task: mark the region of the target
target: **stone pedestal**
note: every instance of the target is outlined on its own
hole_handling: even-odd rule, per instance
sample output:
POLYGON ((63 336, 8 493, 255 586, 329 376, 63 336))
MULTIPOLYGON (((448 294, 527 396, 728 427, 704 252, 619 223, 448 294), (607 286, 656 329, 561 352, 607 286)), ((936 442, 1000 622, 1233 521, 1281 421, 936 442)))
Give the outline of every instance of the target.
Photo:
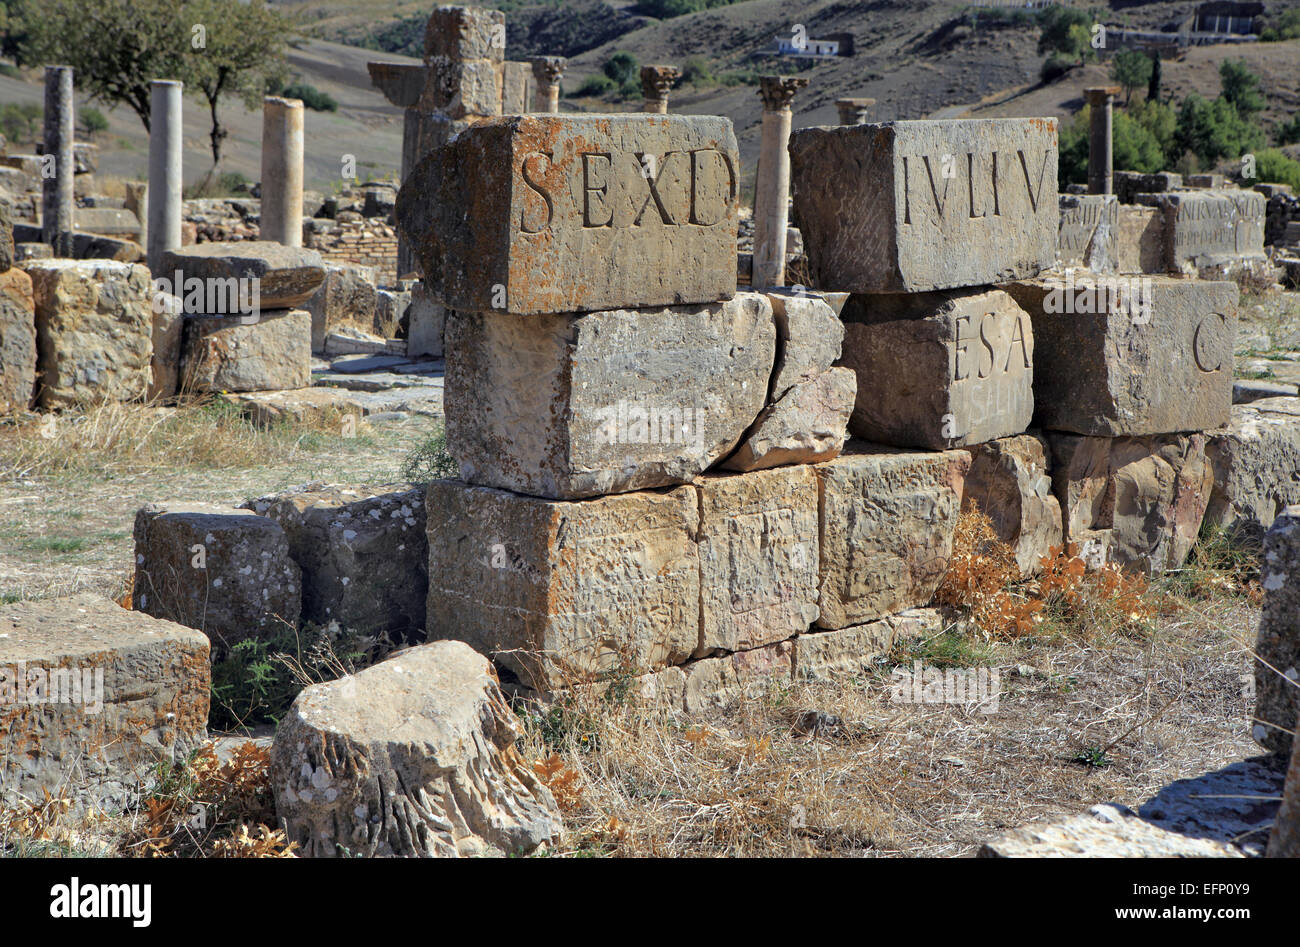
POLYGON ((301 100, 267 97, 264 101, 263 123, 260 239, 294 247, 302 247, 303 165, 304 135, 304 109, 301 100))
POLYGON ((641 68, 640 77, 645 103, 641 111, 654 114, 668 114, 668 94, 674 82, 682 75, 678 68, 667 65, 649 65, 641 68))
POLYGON ((763 76, 761 80, 760 94, 764 105, 754 207, 755 234, 751 285, 756 288, 784 286, 789 188, 790 184, 790 161, 787 149, 792 125, 791 102, 796 91, 809 83, 807 79, 778 76, 763 76))
POLYGON ((73 68, 66 66, 46 66, 45 71, 44 121, 44 160, 54 159, 53 176, 42 177, 42 241, 52 245, 57 256, 71 256, 74 204, 74 168, 73 151, 75 120, 75 107, 73 97, 73 68))
POLYGON ((151 117, 149 171, 149 199, 147 205, 147 261, 151 271, 158 272, 163 252, 180 247, 183 202, 182 189, 182 98, 183 84, 178 81, 156 80, 151 83, 151 117))
POLYGON ((1090 107, 1089 155, 1088 172, 1088 194, 1113 194, 1113 147, 1112 132, 1114 96, 1121 90, 1118 86, 1085 88, 1085 96, 1090 107))

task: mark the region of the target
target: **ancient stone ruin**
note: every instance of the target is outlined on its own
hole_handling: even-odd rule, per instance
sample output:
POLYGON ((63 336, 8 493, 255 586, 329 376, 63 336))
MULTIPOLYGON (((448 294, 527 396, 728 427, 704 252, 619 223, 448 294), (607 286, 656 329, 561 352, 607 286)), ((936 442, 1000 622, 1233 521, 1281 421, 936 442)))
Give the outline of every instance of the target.
MULTIPOLYGON (((328 201, 304 193, 302 103, 267 98, 259 197, 221 202, 180 201, 178 83, 156 82, 147 213, 112 207, 123 229, 97 228, 73 200, 70 76, 50 71, 46 147, 62 155, 60 177, 45 181, 39 220, 0 227, 0 407, 20 412, 220 393, 259 421, 333 407, 368 415, 394 407, 442 419, 458 476, 426 483, 308 484, 225 508, 172 499, 137 511, 132 609, 87 597, 0 606, 0 670, 19 663, 51 676, 96 656, 106 710, 90 727, 65 706, 5 715, 0 791, 25 797, 62 784, 95 801, 119 798, 153 761, 197 745, 207 734, 209 662, 246 640, 307 622, 391 635, 404 649, 358 674, 303 689, 274 736, 272 771, 278 818, 306 856, 524 853, 555 842, 564 830, 555 798, 514 749, 519 725, 507 699, 545 703, 616 673, 665 711, 690 717, 758 697, 775 683, 849 680, 898 642, 943 629, 932 599, 949 566, 958 514, 978 505, 1028 577, 1057 546, 1076 544, 1089 564, 1151 574, 1180 569, 1207 523, 1267 536, 1254 737, 1269 751, 1289 752, 1300 705, 1300 399, 1237 397, 1232 372, 1241 274, 1275 266, 1276 194, 1111 169, 1109 89, 1088 90, 1097 124, 1088 192, 1059 194, 1055 119, 868 122, 871 99, 841 99, 841 126, 792 129, 791 100, 805 80, 766 76, 749 273, 737 283, 742 167, 731 119, 668 112, 673 65, 643 69, 644 110, 615 116, 559 112, 560 58, 506 61, 499 12, 439 6, 429 20, 423 66, 371 63, 373 82, 405 113, 400 190, 374 185, 328 201), (810 285, 786 285, 793 248, 810 285)), ((1032 854, 1103 829, 1127 853, 1242 854, 1211 839, 1190 846, 1128 811, 1101 809, 1064 824, 991 842, 987 854, 1032 854)), ((1272 851, 1300 854, 1300 763, 1293 763, 1272 851)))

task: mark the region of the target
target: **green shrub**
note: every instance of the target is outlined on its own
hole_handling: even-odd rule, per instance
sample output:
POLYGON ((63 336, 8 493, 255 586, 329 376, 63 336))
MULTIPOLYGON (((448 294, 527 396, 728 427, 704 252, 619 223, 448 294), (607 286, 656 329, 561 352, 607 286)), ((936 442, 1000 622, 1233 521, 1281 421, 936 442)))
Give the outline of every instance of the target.
POLYGON ((1261 150, 1255 154, 1256 162, 1256 181, 1289 185, 1295 193, 1300 193, 1300 161, 1289 158, 1278 149, 1270 148, 1261 150))
POLYGON ((1110 75, 1113 80, 1124 88, 1127 100, 1131 100, 1132 94, 1135 89, 1150 83, 1153 69, 1152 59, 1145 54, 1134 49, 1125 48, 1119 51, 1111 61, 1110 75))
POLYGON ((428 482, 433 480, 459 477, 459 466, 447 451, 445 426, 439 425, 426 439, 411 450, 402 465, 401 476, 403 480, 418 483, 428 482))
POLYGON ((1040 17, 1041 31, 1038 46, 1038 54, 1059 53, 1072 62, 1090 61, 1096 57, 1091 43, 1094 20, 1091 14, 1083 10, 1060 6, 1053 6, 1044 10, 1040 17))
POLYGON ((1059 52, 1053 52, 1044 62, 1040 70, 1040 80, 1044 83, 1054 82, 1067 74, 1077 63, 1068 56, 1059 52))
POLYGON ((1178 131, 1176 137, 1176 146, 1179 152, 1189 152, 1195 155, 1203 167, 1212 167, 1223 159, 1235 159, 1245 152, 1256 150, 1265 143, 1263 133, 1258 126, 1243 118, 1234 102, 1223 96, 1211 101, 1193 92, 1183 102, 1178 114, 1178 131))
POLYGON ((587 77, 577 89, 569 93, 570 96, 600 96, 612 92, 618 87, 614 81, 602 74, 594 74, 587 77))
POLYGON ((109 126, 108 120, 99 109, 92 107, 85 107, 80 111, 79 116, 82 128, 88 137, 93 137, 100 132, 107 130, 109 126))
POLYGON ((338 108, 338 102, 331 96, 308 84, 299 82, 285 86, 280 94, 284 97, 300 99, 305 107, 317 111, 336 112, 338 108))
POLYGON ((10 143, 34 139, 43 115, 42 107, 33 103, 7 103, 0 106, 0 131, 10 143))
POLYGON ((682 82, 694 85, 710 85, 716 83, 717 79, 709 62, 701 57, 690 57, 684 64, 682 68, 682 82))
POLYGON ((1297 112, 1290 121, 1279 124, 1275 130, 1275 138, 1280 145, 1300 143, 1300 112, 1297 112))

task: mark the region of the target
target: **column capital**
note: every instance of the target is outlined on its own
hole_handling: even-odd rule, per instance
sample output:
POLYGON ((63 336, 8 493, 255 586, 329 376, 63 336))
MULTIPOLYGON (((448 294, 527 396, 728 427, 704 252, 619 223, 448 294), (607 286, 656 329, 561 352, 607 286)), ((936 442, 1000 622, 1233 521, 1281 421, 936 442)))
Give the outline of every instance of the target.
POLYGON ((865 124, 867 120, 870 109, 875 105, 877 100, 873 98, 844 98, 836 100, 835 104, 839 113, 841 124, 847 125, 854 124, 865 124))
POLYGON ((559 83, 567 65, 567 58, 558 56, 531 57, 530 61, 535 79, 540 83, 548 85, 554 85, 559 83))
POLYGON ((781 76, 761 76, 759 93, 766 111, 777 111, 789 108, 796 92, 809 84, 809 80, 801 77, 781 76))
POLYGON ((1112 99, 1121 92, 1121 87, 1117 86, 1101 86, 1099 87, 1086 87, 1084 90, 1085 97, 1089 105, 1105 104, 1108 99, 1112 99))
POLYGON ((681 75, 680 69, 670 65, 647 65, 640 68, 640 78, 643 95, 646 99, 665 99, 673 84, 681 75))

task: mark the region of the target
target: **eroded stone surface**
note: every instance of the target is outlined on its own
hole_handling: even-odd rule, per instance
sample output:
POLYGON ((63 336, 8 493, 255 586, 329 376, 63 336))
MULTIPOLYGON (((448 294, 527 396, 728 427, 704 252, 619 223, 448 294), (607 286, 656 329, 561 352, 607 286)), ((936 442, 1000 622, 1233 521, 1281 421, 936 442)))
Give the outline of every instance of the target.
POLYGON ((270 241, 240 241, 236 242, 210 242, 177 248, 164 253, 159 277, 171 280, 171 293, 183 297, 186 313, 201 315, 224 315, 245 314, 251 310, 242 306, 220 309, 212 305, 211 293, 219 293, 223 299, 251 299, 248 289, 240 296, 240 287, 235 283, 235 297, 229 294, 230 280, 257 280, 258 302, 262 310, 294 309, 306 303, 318 289, 325 278, 324 262, 316 250, 287 246, 270 241), (190 280, 201 280, 202 292, 191 291, 190 280), (178 284, 177 274, 185 285, 183 294, 178 284))
POLYGON ((199 631, 122 608, 107 599, 83 593, 65 598, 0 605, 0 798, 12 803, 19 797, 42 802, 46 790, 56 798, 62 789, 76 801, 108 810, 121 805, 158 764, 184 758, 205 740, 209 702, 209 644, 199 631))
POLYGON ((1256 704, 1251 733, 1256 742, 1270 751, 1290 753, 1295 744, 1291 731, 1300 717, 1300 505, 1286 508, 1275 520, 1265 536, 1261 582, 1264 593, 1263 609, 1255 649, 1255 680, 1256 704))
POLYGON ((862 448, 816 468, 819 482, 820 588, 820 628, 844 628, 928 603, 947 569, 966 474, 971 462, 968 452, 909 453, 862 448))
POLYGON ((745 700, 759 699, 775 684, 788 684, 792 676, 793 643, 782 641, 765 647, 692 662, 684 668, 683 706, 685 711, 692 714, 725 708, 745 700))
POLYGON ((701 477, 695 484, 699 491, 699 546, 701 610, 700 656, 719 649, 730 651, 747 650, 788 638, 805 630, 817 619, 818 578, 817 483, 813 467, 797 466, 741 475, 701 477))
POLYGON ((1233 405, 1228 427, 1207 433, 1206 453, 1214 468, 1214 488, 1206 515, 1207 522, 1260 538, 1287 505, 1300 504, 1300 400, 1291 397, 1261 399, 1246 405, 1233 405))
POLYGON ((82 261, 55 259, 28 262, 26 269, 32 283, 37 338, 38 404, 46 410, 113 401, 134 401, 144 398, 152 377, 152 295, 149 271, 144 266, 110 261, 82 261))
POLYGON ((522 730, 502 694, 489 661, 460 642, 443 641, 410 649, 349 677, 303 689, 275 734, 270 771, 277 810, 291 840, 299 842, 305 857, 442 857, 525 854, 560 837, 563 825, 555 802, 514 746, 522 730))
POLYGON ((845 336, 841 363, 857 372, 857 399, 849 426, 853 436, 891 446, 939 449, 978 443, 1022 432, 1028 427, 1034 411, 1034 333, 1027 314, 1002 290, 897 295, 852 296, 845 308, 845 336))
POLYGON ((766 407, 746 434, 740 448, 721 465, 727 469, 745 471, 764 469, 790 464, 822 463, 839 455, 848 437, 848 424, 854 405, 857 387, 857 375, 849 368, 831 368, 810 380, 798 383, 786 391, 777 402, 766 407))
POLYGON ((301 610, 301 572, 292 560, 284 530, 274 521, 245 510, 223 508, 205 504, 150 504, 137 511, 134 527, 135 565, 133 609, 201 630, 212 640, 214 648, 224 650, 244 639, 272 635, 296 624, 301 610))
POLYGON ((190 391, 262 391, 306 388, 311 382, 311 342, 312 316, 303 309, 263 313, 254 321, 239 316, 217 317, 186 317, 185 322, 183 386, 190 391))
POLYGON ((526 115, 475 124, 426 157, 408 177, 398 197, 397 220, 420 257, 429 288, 453 310, 472 312, 499 310, 521 314, 595 311, 620 306, 656 306, 707 303, 731 297, 735 290, 735 250, 738 221, 738 164, 736 140, 729 120, 711 116, 526 115))
POLYGON ((980 285, 1032 276, 1054 264, 1059 220, 1057 193, 1057 122, 1049 118, 939 121, 911 121, 797 130, 790 142, 795 221, 802 232, 814 285, 829 290, 859 292, 913 292, 980 285))
POLYGON ((248 501, 244 507, 275 521, 285 530, 291 556, 302 570, 302 619, 324 625, 337 621, 340 628, 368 635, 388 633, 398 640, 424 634, 428 561, 424 489, 413 484, 401 483, 365 488, 311 484, 301 488, 248 501))
POLYGON ((0 276, 0 413, 26 411, 32 399, 36 383, 37 343, 34 306, 31 278, 20 269, 6 269, 0 276))
POLYGON ((1044 428, 1107 436, 1156 434, 1210 429, 1228 422, 1232 398, 1232 363, 1239 291, 1236 283, 1147 277, 1114 284, 1083 280, 1038 280, 1008 284, 1006 288, 1032 317, 1035 348, 1034 394, 1036 423, 1044 428), (1133 292, 1112 297, 1111 287, 1133 292))
POLYGON ((1096 857, 1119 858, 1148 857, 1234 858, 1245 857, 1240 849, 1227 843, 1177 834, 1146 821, 1124 806, 1104 804, 1091 807, 1086 813, 1018 828, 985 844, 977 854, 981 857, 1096 857))
POLYGON ((777 331, 776 361, 771 384, 770 399, 777 401, 796 384, 810 381, 828 370, 840 356, 844 329, 837 312, 819 295, 769 291, 765 294, 771 304, 777 331))
POLYGON ((1041 559, 1049 555, 1052 548, 1063 545, 1063 525, 1060 503, 1053 493, 1046 446, 1039 436, 1028 434, 994 440, 971 448, 972 466, 966 478, 962 504, 964 510, 976 507, 989 517, 994 531, 1014 552, 1022 576, 1036 575, 1041 571, 1041 559))
POLYGON ((1204 434, 1108 438, 1046 433, 1051 448, 1054 491, 1062 509, 1066 540, 1079 544, 1086 560, 1095 565, 1107 562, 1151 573, 1176 569, 1184 563, 1197 538, 1213 486, 1213 469, 1206 457, 1204 434))
POLYGON ((426 490, 429 551, 428 636, 464 641, 514 672, 525 686, 545 692, 622 667, 641 672, 685 661, 699 644, 700 570, 695 538, 699 519, 696 490, 688 486, 661 493, 634 493, 577 502, 550 501, 451 481, 433 481, 426 490))
POLYGON ((824 631, 815 629, 794 639, 794 676, 796 680, 848 682, 880 670, 880 660, 889 653, 896 640, 937 635, 943 628, 942 618, 936 610, 925 608, 915 608, 874 621, 837 630, 824 631))
POLYGON ((302 307, 311 313, 311 343, 313 352, 325 352, 325 338, 331 330, 343 323, 350 323, 368 329, 374 324, 377 305, 376 277, 374 267, 352 264, 330 262, 324 265, 324 280, 302 307))
POLYGON ((732 451, 763 408, 774 358, 775 332, 770 307, 764 295, 748 293, 714 306, 520 318, 502 313, 454 313, 448 321, 445 389, 448 447, 467 481, 552 498, 576 498, 686 482, 732 451))

